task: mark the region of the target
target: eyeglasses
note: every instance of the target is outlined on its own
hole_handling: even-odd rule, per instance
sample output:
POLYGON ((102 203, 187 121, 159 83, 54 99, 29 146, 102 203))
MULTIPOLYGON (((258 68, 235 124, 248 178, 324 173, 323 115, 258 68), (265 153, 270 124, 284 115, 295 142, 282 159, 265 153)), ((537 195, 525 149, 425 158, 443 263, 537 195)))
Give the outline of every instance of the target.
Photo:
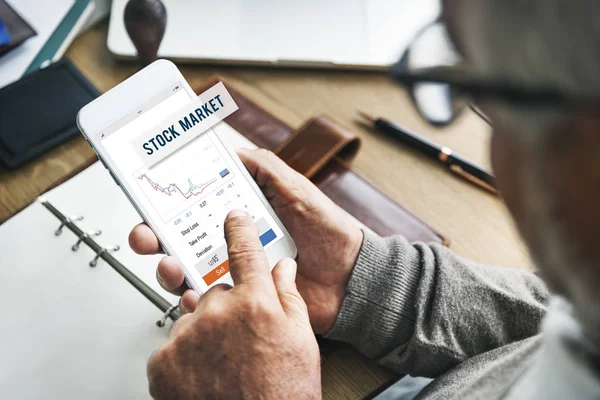
POLYGON ((506 81, 498 81, 482 79, 467 73, 464 69, 453 67, 439 67, 414 71, 408 71, 393 67, 392 72, 393 78, 401 84, 408 86, 419 83, 440 83, 447 84, 459 93, 477 100, 494 100, 512 103, 518 105, 533 107, 554 107, 566 109, 597 109, 600 105, 600 97, 574 96, 552 87, 529 87, 506 81))

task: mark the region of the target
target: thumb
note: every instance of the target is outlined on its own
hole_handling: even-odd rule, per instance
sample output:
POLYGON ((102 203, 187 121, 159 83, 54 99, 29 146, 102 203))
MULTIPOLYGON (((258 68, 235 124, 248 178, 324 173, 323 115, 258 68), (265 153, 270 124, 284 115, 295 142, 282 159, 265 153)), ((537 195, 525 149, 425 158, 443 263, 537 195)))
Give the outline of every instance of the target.
POLYGON ((290 258, 284 258, 275 266, 272 272, 273 279, 281 305, 288 316, 290 317, 308 321, 308 317, 307 308, 305 303, 298 291, 295 283, 297 267, 296 262, 290 258))

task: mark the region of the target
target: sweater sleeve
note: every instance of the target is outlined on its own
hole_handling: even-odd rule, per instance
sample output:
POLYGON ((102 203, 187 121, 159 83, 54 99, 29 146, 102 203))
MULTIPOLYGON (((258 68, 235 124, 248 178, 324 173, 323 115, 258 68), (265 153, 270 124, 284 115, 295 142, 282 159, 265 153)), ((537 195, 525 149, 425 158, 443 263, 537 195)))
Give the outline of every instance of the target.
POLYGON ((365 238, 340 311, 334 325, 325 337, 351 344, 368 357, 379 359, 381 364, 398 372, 415 376, 436 377, 471 357, 536 334, 546 310, 549 293, 543 282, 530 271, 479 265, 456 256, 448 249, 440 245, 411 244, 401 237, 382 238, 366 233, 365 238))

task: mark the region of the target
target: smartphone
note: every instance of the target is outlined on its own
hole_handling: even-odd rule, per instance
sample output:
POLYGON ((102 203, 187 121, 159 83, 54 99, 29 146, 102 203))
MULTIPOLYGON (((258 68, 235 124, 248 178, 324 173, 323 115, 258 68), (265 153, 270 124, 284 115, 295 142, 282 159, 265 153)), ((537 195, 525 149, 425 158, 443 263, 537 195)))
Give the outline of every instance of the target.
MULTIPOLYGON (((236 154, 213 128, 204 131, 192 130, 175 139, 169 133, 170 126, 173 134, 182 132, 175 122, 198 97, 172 62, 160 60, 150 65, 79 110, 77 121, 79 128, 115 182, 122 189, 142 218, 156 234, 165 252, 176 257, 184 265, 187 284, 200 294, 220 283, 233 284, 229 271, 228 258, 223 226, 226 215, 234 208, 244 210, 254 219, 271 268, 284 257, 295 258, 297 251, 293 240, 236 154), (158 145, 168 144, 169 138, 180 147, 170 152, 158 145), (146 141, 157 133, 156 140, 146 141), (160 132, 166 132, 163 138, 159 138, 160 132)), ((219 108, 218 101, 211 104, 219 108)))

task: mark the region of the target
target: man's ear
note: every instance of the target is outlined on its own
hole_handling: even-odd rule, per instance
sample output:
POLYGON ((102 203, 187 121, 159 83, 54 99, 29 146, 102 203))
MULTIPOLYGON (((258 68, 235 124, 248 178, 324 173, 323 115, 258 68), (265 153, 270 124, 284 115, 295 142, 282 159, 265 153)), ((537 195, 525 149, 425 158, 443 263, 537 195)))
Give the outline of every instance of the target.
POLYGON ((597 159, 600 167, 600 158, 593 156, 600 152, 600 110, 589 110, 583 111, 572 112, 562 118, 562 122, 549 127, 548 131, 544 133, 547 137, 544 141, 549 158, 548 162, 554 165, 562 162, 577 164, 590 162, 595 163, 597 159))
POLYGON ((598 110, 594 110, 576 113, 568 119, 568 123, 569 127, 580 134, 584 136, 588 136, 589 134, 590 139, 594 139, 597 135, 600 139, 600 109, 598 110))
POLYGON ((568 236, 575 238, 574 243, 582 247, 581 252, 597 251, 597 243, 600 236, 600 208, 598 204, 600 200, 600 111, 587 111, 583 112, 575 112, 565 118, 563 123, 558 125, 547 134, 551 136, 545 140, 545 147, 543 151, 544 185, 552 197, 554 217, 561 222, 568 236))
MULTIPOLYGON (((597 266, 600 265, 600 254, 598 250, 598 239, 600 235, 600 157, 600 111, 573 112, 550 133, 553 137, 547 141, 547 149, 544 153, 545 188, 551 204, 550 216, 560 227, 562 236, 565 241, 564 248, 569 254, 572 263, 559 271, 548 271, 554 273, 570 299, 579 304, 580 311, 592 305, 596 307, 597 303, 590 302, 590 299, 597 299, 600 292, 600 271, 597 266)), ((597 308, 589 310, 589 315, 597 314, 597 308)))

